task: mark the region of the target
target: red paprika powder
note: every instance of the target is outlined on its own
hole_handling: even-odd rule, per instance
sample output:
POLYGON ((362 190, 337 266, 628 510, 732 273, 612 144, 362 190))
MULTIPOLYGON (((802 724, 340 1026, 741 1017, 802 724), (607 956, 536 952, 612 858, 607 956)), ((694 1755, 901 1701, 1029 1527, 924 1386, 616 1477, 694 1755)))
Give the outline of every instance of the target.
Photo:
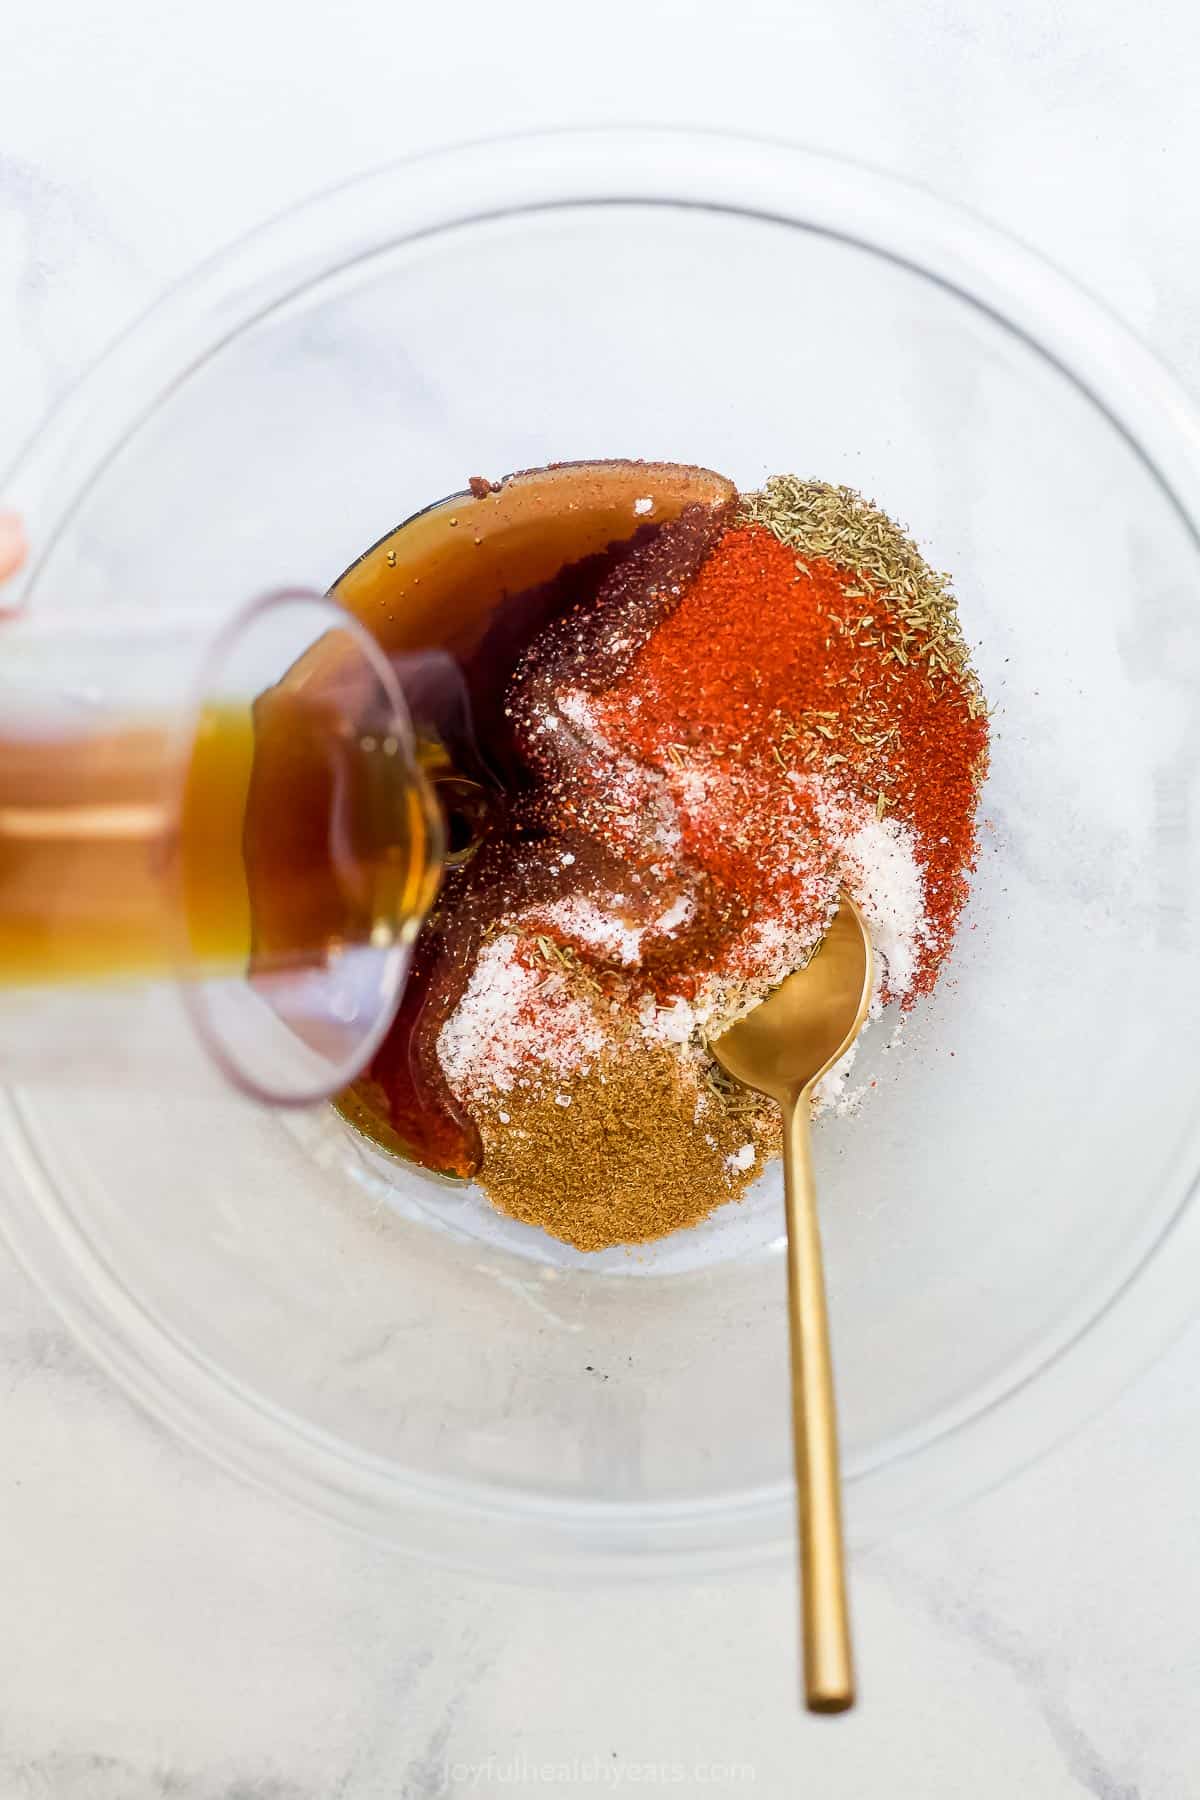
POLYGON ((819 558, 807 562, 763 524, 745 523, 728 529, 706 558, 680 605, 665 619, 599 708, 612 733, 618 729, 635 756, 670 773, 684 760, 711 768, 702 805, 680 807, 684 852, 720 884, 756 900, 769 885, 775 898, 803 908, 814 873, 806 863, 782 878, 772 853, 778 834, 780 799, 792 771, 820 776, 822 787, 864 801, 911 827, 924 882, 928 931, 909 1000, 932 987, 965 900, 976 850, 975 805, 987 755, 988 723, 971 670, 955 668, 932 632, 902 619, 887 597, 874 591, 860 573, 819 558))

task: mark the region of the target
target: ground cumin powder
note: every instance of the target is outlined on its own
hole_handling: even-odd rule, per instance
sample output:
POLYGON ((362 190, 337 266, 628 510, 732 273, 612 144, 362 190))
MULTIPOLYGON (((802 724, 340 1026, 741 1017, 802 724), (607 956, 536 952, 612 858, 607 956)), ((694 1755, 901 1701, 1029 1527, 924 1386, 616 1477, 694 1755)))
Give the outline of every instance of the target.
POLYGON ((778 1126, 772 1111, 743 1094, 730 1106, 697 1079, 682 1078, 678 1053, 653 1046, 633 1050, 572 1081, 540 1083, 499 1096, 485 1108, 471 1106, 485 1146, 480 1181, 493 1204, 503 1213, 540 1228, 585 1252, 655 1239, 696 1223, 719 1205, 737 1196, 762 1172, 764 1160, 778 1151, 778 1126))

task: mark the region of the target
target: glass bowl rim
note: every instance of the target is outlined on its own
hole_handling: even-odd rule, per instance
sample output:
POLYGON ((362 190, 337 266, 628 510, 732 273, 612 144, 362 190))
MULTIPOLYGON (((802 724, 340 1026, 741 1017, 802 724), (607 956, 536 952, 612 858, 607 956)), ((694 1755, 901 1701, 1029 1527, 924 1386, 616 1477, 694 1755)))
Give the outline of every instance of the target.
MULTIPOLYGON (((235 336, 312 285, 401 243, 504 216, 582 205, 651 204, 756 218, 852 243, 943 287, 1019 337, 1089 399, 1145 466, 1200 551, 1200 412, 1139 338, 1048 262, 995 227, 909 183, 847 160, 769 139, 672 128, 611 127, 493 137, 401 159, 300 203, 211 257, 146 311, 61 400, 20 455, 0 491, 29 522, 33 552, 14 590, 17 607, 28 602, 58 538, 113 457, 179 386, 235 336)), ((793 1498, 788 1482, 707 1499, 640 1504, 593 1502, 416 1473, 352 1447, 261 1398, 151 1317, 96 1253, 59 1201, 22 1118, 21 1096, 0 1093, 0 1131, 17 1179, 4 1181, 0 1225, 14 1253, 97 1361, 154 1415, 229 1469, 392 1547, 483 1572, 543 1576, 675 1573, 791 1553, 793 1498)), ((854 1474, 848 1485, 852 1537, 867 1538, 1005 1477, 1083 1422, 1154 1357, 1193 1315, 1188 1255, 1200 1248, 1194 1179, 1171 1216, 1154 1231, 1096 1310, 1065 1322, 1030 1367, 1012 1372, 957 1417, 854 1474)))

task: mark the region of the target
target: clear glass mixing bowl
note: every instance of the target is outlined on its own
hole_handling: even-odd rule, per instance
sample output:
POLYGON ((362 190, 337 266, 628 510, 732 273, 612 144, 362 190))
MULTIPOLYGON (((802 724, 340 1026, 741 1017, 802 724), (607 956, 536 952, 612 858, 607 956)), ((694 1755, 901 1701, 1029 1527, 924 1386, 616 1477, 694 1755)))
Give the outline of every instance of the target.
MULTIPOLYGON (((1200 434, 1193 411, 1145 350, 1048 267, 979 223, 881 176, 789 148, 713 136, 616 132, 494 142, 392 167, 304 207, 220 257, 151 312, 67 401, 0 492, 27 512, 36 548, 23 598, 79 616, 113 605, 221 613, 267 586, 326 583, 397 521, 466 479, 560 459, 631 455, 705 463, 749 486, 782 469, 858 486, 912 526, 935 564, 952 570, 996 720, 983 861, 951 974, 892 1053, 864 1052, 880 1084, 858 1118, 821 1125, 817 1141, 852 1530, 861 1536, 1010 1470, 1096 1407, 1187 1316, 1196 1277, 1200 1038, 1200 434)), ((400 1547, 503 1570, 644 1569, 754 1555, 792 1540, 784 1278, 778 1179, 678 1241, 588 1259, 493 1215, 475 1193, 434 1185, 366 1153, 330 1111, 284 1119, 229 1106, 32 1089, 3 1096, 4 1221, 13 1246, 96 1356, 149 1407, 229 1464, 400 1547)))

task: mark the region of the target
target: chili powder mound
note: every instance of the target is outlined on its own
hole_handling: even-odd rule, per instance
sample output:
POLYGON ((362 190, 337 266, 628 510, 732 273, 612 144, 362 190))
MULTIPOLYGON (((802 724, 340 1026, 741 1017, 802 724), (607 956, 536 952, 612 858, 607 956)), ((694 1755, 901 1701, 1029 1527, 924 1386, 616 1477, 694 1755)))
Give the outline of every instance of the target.
POLYGON ((597 710, 606 725, 677 788, 683 854, 745 905, 812 906, 811 870, 774 862, 783 782, 792 773, 818 772, 826 787, 868 803, 911 826, 923 875, 927 925, 907 1003, 932 989, 968 892, 968 876, 975 860, 975 801, 987 751, 987 723, 972 674, 954 668, 928 626, 904 620, 862 574, 818 558, 806 563, 765 524, 753 522, 731 527, 710 552, 684 597, 637 657, 626 679, 608 692, 597 710), (697 804, 673 772, 682 767, 710 771, 697 804), (719 781, 733 767, 742 779, 723 791, 719 781))

